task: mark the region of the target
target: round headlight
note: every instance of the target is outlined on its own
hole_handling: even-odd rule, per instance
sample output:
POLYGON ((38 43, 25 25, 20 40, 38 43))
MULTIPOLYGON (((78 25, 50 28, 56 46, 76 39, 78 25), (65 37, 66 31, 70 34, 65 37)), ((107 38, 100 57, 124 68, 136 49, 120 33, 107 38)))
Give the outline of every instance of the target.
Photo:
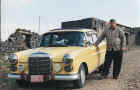
POLYGON ((64 60, 64 64, 71 64, 73 61, 73 57, 71 55, 67 54, 65 56, 64 54, 63 62, 64 60))
POLYGON ((56 72, 60 72, 61 70, 61 65, 58 63, 54 64, 55 73, 56 72))
POLYGON ((14 54, 10 54, 8 57, 9 62, 12 63, 16 63, 18 59, 18 57, 14 54))

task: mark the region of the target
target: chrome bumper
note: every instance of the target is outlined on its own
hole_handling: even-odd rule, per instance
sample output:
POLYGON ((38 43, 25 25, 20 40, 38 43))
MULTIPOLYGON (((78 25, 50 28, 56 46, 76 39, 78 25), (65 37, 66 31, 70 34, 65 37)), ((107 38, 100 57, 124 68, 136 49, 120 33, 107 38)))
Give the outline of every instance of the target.
MULTIPOLYGON (((75 80, 79 79, 79 74, 75 74, 71 75, 68 74, 64 75, 55 75, 53 76, 53 80, 67 80, 65 81, 71 80, 75 80)), ((8 76, 9 79, 20 79, 20 75, 13 74, 9 73, 8 76)))
POLYGON ((11 79, 20 79, 20 75, 12 74, 8 73, 8 78, 11 79))
POLYGON ((54 75, 54 80, 75 80, 79 79, 79 74, 70 75, 68 74, 66 75, 54 75))

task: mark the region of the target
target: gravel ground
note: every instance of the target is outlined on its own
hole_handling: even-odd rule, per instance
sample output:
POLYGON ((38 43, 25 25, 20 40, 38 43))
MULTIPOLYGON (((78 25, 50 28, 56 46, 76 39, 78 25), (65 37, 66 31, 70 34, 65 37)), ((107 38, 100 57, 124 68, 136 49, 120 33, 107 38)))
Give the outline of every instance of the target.
POLYGON ((110 74, 108 78, 109 79, 104 79, 100 80, 99 78, 99 74, 95 73, 91 74, 86 82, 86 86, 85 87, 81 89, 65 88, 66 87, 72 87, 72 85, 70 84, 65 84, 65 87, 64 84, 56 83, 58 84, 50 84, 42 88, 40 87, 24 88, 20 88, 16 85, 15 85, 14 81, 13 81, 6 79, 2 78, 2 77, 6 76, 1 74, 3 73, 0 73, 0 83, 0 90, 40 90, 38 89, 43 90, 140 90, 140 59, 140 47, 137 48, 131 51, 125 53, 124 58, 122 69, 122 71, 118 80, 113 80, 112 77, 112 71, 110 74), (1 82, 5 82, 3 83, 1 83, 1 82))

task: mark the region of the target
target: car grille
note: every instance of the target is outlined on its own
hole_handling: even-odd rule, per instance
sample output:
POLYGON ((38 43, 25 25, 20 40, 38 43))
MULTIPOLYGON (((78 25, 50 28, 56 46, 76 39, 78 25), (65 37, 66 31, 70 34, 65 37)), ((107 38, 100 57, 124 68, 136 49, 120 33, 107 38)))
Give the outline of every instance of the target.
POLYGON ((52 68, 52 64, 50 58, 46 57, 30 57, 29 60, 29 74, 32 75, 49 75, 50 71, 51 73, 52 68))

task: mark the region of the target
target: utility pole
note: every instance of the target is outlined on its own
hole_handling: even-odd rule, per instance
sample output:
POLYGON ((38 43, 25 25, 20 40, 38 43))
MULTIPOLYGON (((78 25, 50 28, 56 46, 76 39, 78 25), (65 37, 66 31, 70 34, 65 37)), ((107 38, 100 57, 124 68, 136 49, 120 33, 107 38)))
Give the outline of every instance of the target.
POLYGON ((2 5, 1 0, 0 1, 0 47, 1 45, 1 14, 2 10, 1 12, 2 5))
POLYGON ((40 15, 39 17, 39 21, 38 30, 39 35, 40 33, 40 15))

